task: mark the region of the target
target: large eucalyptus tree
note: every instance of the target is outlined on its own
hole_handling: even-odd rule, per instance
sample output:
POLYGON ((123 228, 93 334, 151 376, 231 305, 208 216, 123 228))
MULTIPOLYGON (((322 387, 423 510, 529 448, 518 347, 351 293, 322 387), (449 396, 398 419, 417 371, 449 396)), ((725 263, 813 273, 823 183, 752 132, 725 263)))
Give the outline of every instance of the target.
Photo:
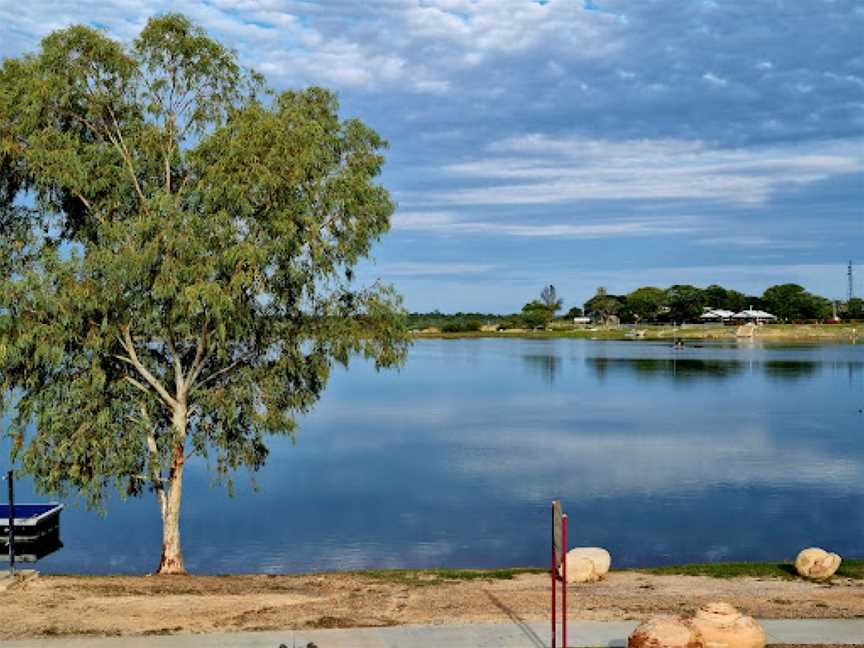
POLYGON ((4 61, 0 75, 0 391, 5 397, 14 457, 45 492, 78 493, 96 507, 113 489, 130 496, 152 490, 158 499, 164 530, 159 573, 184 573, 179 526, 184 467, 190 456, 206 456, 223 482, 239 467, 260 468, 267 457, 266 434, 293 434, 296 414, 310 409, 323 391, 332 364, 360 352, 381 367, 400 364, 408 342, 399 298, 388 286, 355 287, 351 271, 388 227, 393 205, 386 190, 377 183, 385 141, 358 120, 339 121, 336 97, 320 88, 278 94, 267 91, 260 77, 239 67, 236 56, 179 14, 152 18, 129 49, 92 29, 76 25, 47 36, 37 53, 4 61))

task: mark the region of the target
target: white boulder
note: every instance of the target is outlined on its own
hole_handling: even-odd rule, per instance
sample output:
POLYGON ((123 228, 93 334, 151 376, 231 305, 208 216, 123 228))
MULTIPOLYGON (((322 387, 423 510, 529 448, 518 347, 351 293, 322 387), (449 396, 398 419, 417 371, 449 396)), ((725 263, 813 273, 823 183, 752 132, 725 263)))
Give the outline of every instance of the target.
MULTIPOLYGON (((597 547, 577 547, 568 551, 566 555, 567 579, 568 583, 594 582, 604 578, 611 566, 611 556, 607 550, 597 547)), ((563 564, 559 569, 559 575, 563 576, 563 564)))
POLYGON ((702 636, 705 648, 764 648, 766 643, 766 634, 761 625, 752 618, 743 614, 730 604, 722 602, 713 602, 702 606, 697 611, 691 622, 702 636))
POLYGON ((702 636, 698 629, 687 619, 680 616, 662 615, 653 617, 642 623, 631 633, 628 639, 628 648, 706 648, 702 636))
POLYGON ((799 575, 810 580, 825 580, 833 576, 839 567, 842 561, 841 557, 837 554, 827 552, 820 548, 812 547, 803 550, 799 553, 795 561, 795 566, 799 575))

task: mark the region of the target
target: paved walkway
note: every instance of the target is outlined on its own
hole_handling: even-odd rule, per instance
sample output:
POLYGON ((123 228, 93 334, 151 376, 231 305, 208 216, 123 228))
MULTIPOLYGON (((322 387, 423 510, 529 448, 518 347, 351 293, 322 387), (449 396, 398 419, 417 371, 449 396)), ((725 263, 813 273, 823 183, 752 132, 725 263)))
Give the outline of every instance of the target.
MULTIPOLYGON (((519 624, 442 625, 436 626, 406 626, 378 628, 268 632, 209 635, 181 635, 156 637, 52 639, 0 642, 2 648, 142 648, 279 648, 281 644, 289 648, 306 648, 311 641, 319 648, 542 648, 550 645, 549 626, 543 623, 519 624)), ((765 620, 761 622, 768 635, 769 643, 829 644, 864 644, 864 619, 838 619, 834 620, 765 620)), ((568 623, 568 645, 573 646, 624 646, 628 635, 636 625, 635 621, 613 622, 580 621, 568 623)))

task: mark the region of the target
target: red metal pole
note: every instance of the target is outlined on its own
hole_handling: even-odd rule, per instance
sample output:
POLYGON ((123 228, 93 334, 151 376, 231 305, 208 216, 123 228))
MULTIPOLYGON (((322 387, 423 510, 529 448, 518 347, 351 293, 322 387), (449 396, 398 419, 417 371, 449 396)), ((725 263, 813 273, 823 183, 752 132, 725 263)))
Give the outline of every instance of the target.
POLYGON ((552 565, 551 573, 552 577, 551 582, 551 648, 556 648, 557 644, 556 639, 556 591, 557 587, 556 558, 554 544, 553 542, 552 553, 551 551, 552 559, 551 563, 552 565))
POLYGON ((562 553, 563 573, 562 596, 562 648, 567 648, 567 557, 567 514, 562 514, 562 553))

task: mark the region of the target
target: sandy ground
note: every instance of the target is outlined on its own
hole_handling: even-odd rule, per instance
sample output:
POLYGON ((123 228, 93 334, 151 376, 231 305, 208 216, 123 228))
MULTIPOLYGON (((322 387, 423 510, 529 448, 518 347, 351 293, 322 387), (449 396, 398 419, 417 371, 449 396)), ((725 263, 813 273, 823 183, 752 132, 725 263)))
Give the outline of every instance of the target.
MULTIPOLYGON (((69 635, 138 635, 189 632, 194 633, 443 623, 528 621, 548 618, 549 577, 537 574, 522 574, 510 580, 410 581, 370 575, 336 574, 300 576, 152 577, 81 577, 42 576, 16 585, 0 595, 3 622, 0 626, 0 639, 69 635)), ((630 572, 613 572, 604 582, 570 586, 569 607, 571 618, 602 620, 638 619, 657 612, 686 612, 709 600, 725 600, 753 616, 772 618, 864 617, 864 581, 839 579, 825 585, 792 580, 653 575, 630 572)))

